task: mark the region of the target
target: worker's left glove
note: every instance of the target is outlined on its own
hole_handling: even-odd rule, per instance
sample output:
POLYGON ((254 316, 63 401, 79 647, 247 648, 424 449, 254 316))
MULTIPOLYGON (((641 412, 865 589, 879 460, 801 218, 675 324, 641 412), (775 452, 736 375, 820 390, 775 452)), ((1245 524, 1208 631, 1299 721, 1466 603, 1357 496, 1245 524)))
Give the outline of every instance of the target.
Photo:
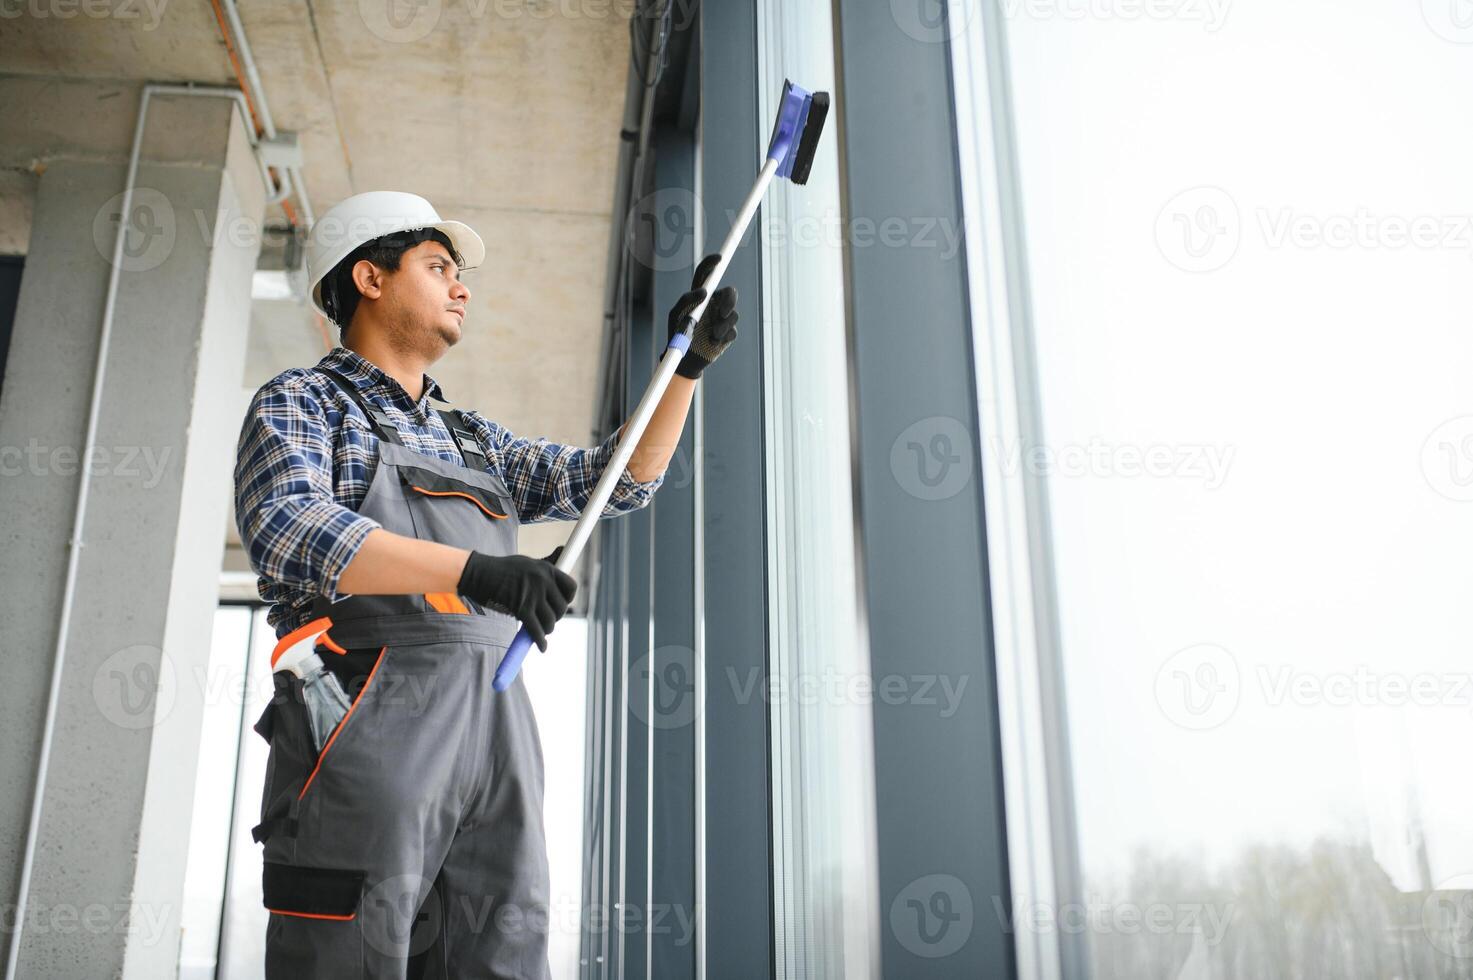
MULTIPOLYGON (((676 368, 675 373, 683 377, 695 379, 733 343, 737 335, 736 324, 739 316, 736 311, 737 291, 735 287, 727 286, 717 290, 693 331, 690 346, 676 368)), ((667 345, 680 331, 683 322, 707 295, 703 283, 719 261, 719 254, 712 254, 705 257, 696 268, 690 291, 682 295, 669 314, 667 345)))

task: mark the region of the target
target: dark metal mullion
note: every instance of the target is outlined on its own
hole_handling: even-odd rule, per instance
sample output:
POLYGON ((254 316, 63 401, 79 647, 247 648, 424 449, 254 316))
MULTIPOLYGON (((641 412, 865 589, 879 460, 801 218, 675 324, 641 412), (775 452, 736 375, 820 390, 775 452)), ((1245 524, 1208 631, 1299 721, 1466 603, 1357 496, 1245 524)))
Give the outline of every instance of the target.
MULTIPOLYGON (((765 978, 774 975, 773 940, 770 748, 766 697, 768 629, 764 507, 763 401, 760 258, 751 232, 726 269, 723 284, 738 287, 743 337, 702 380, 704 405, 703 513, 705 596, 705 760, 705 926, 703 958, 711 977, 765 978)), ((763 156, 763 127, 758 117, 756 4, 751 0, 735 0, 701 6, 701 97, 704 223, 705 251, 713 250, 729 231, 732 213, 750 190, 763 156)))
MULTIPOLYGON (((654 506, 653 635, 649 677, 656 700, 651 706, 651 837, 661 845, 651 851, 650 914, 662 916, 660 928, 650 923, 650 976, 666 980, 695 980, 695 936, 684 931, 695 922, 694 831, 695 810, 694 671, 694 421, 687 422, 654 506)), ((666 131, 656 138, 657 186, 674 199, 693 189, 693 135, 666 131)), ((676 243, 690 261, 654 272, 651 303, 655 310, 669 310, 689 286, 694 264, 695 240, 686 239, 676 243)), ((659 214, 673 201, 661 199, 659 214)))
MULTIPOLYGON (((874 698, 876 803, 882 975, 915 978, 967 976, 1012 977, 1016 972, 1008 923, 1011 919, 1000 745, 979 462, 980 442, 964 254, 947 259, 937 247, 850 248, 846 252, 857 519, 871 666, 877 692, 888 680, 967 683, 950 717, 917 700, 874 698), (902 438, 920 447, 915 473, 891 470, 892 450, 902 438), (946 495, 930 491, 941 466, 963 466, 946 495), (945 459, 935 456, 938 433, 958 443, 945 459), (931 915, 946 908, 971 910, 970 919, 931 915)), ((948 48, 941 38, 916 38, 902 29, 891 9, 865 0, 835 0, 840 66, 834 102, 846 222, 903 220, 911 230, 962 225, 948 48)))

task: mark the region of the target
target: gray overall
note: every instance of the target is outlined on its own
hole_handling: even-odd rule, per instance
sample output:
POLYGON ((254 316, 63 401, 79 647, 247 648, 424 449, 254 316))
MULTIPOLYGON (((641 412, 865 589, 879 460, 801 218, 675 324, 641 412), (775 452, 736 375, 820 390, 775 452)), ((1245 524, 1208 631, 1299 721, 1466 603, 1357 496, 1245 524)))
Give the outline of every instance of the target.
MULTIPOLYGON (((313 619, 332 621, 316 650, 352 697, 352 707, 317 753, 308 728, 299 679, 286 672, 275 673, 276 695, 255 728, 271 745, 256 840, 264 842, 263 898, 271 913, 266 936, 267 980, 358 978, 546 978, 549 887, 543 821, 543 756, 534 717, 522 679, 500 695, 491 690, 494 670, 520 624, 512 617, 452 594, 402 596, 347 596, 332 604, 318 596, 313 619)), ((501 556, 516 553, 518 519, 504 481, 485 470, 485 458, 455 412, 442 413, 463 450, 466 467, 405 448, 391 420, 342 377, 334 376, 364 412, 379 438, 380 460, 359 512, 395 533, 501 556)))

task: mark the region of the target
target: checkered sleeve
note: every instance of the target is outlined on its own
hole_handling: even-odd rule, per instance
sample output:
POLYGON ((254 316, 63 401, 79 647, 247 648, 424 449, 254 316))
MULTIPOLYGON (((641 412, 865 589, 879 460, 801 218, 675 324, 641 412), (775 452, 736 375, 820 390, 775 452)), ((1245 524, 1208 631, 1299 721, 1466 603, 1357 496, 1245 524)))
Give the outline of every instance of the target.
POLYGON ((333 493, 333 457, 331 432, 319 397, 308 385, 305 372, 295 368, 278 376, 258 390, 251 402, 239 437, 235 475, 235 503, 237 528, 254 570, 261 576, 292 588, 318 593, 335 602, 339 577, 358 552, 368 533, 381 525, 336 502, 333 493))
MULTIPOLYGON (((617 430, 595 448, 589 449, 560 445, 544 438, 530 439, 515 436, 502 425, 468 411, 466 415, 495 468, 499 470, 513 496, 521 523, 526 524, 548 521, 571 521, 579 518, 604 470, 616 451, 619 435, 617 430)), ((627 468, 621 474, 612 494, 600 517, 607 518, 646 507, 664 481, 665 473, 648 482, 636 481, 627 468)))

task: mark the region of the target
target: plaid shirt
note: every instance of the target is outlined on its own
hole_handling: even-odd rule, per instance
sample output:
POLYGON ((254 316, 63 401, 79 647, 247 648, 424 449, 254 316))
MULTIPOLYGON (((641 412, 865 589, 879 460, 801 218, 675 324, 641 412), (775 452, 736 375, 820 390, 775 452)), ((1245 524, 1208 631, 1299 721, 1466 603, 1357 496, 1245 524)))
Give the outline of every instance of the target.
MULTIPOLYGON (((355 513, 367 492, 378 461, 378 442, 364 413, 333 380, 304 368, 289 369, 262 386, 252 398, 239 439, 235 472, 235 521, 258 581, 259 595, 272 606, 267 617, 279 638, 311 620, 310 605, 315 593, 336 601, 339 577, 378 522, 355 513)), ((511 491, 521 523, 577 519, 615 450, 618 431, 593 450, 516 437, 504 427, 471 411, 461 413, 489 462, 489 470, 501 477, 511 491)), ((460 449, 429 400, 446 401, 438 383, 426 373, 422 397, 415 403, 396 380, 355 352, 337 346, 317 364, 335 370, 356 385, 366 400, 386 410, 408 449, 464 465, 460 449)), ((625 469, 602 516, 607 517, 645 507, 664 479, 638 483, 625 469)))

